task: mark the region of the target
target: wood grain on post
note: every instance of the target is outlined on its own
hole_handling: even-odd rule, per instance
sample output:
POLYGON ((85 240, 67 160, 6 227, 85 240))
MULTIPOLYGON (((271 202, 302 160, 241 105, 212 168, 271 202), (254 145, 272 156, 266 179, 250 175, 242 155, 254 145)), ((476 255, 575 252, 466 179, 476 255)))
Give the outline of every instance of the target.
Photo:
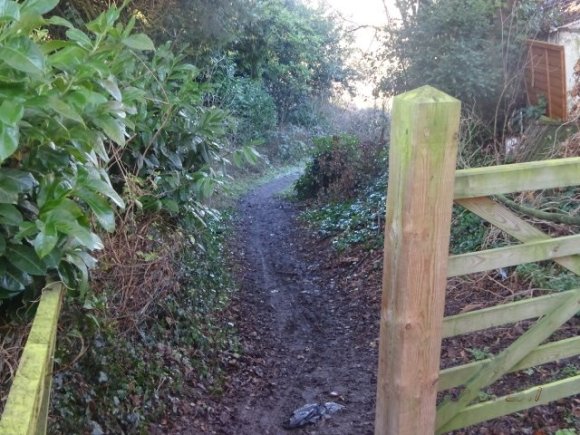
POLYGON ((396 97, 393 103, 384 253, 383 291, 380 324, 379 358, 375 435, 413 435, 435 433, 435 408, 447 271, 447 264, 460 112, 459 101, 428 85, 396 97))

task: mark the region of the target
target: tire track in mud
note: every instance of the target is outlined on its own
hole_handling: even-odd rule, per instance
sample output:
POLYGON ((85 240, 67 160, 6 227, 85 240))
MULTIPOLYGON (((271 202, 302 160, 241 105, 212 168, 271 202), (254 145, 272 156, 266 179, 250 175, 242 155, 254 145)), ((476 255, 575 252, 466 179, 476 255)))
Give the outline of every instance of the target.
POLYGON ((344 307, 343 299, 322 256, 312 251, 309 236, 297 223, 297 206, 278 195, 296 179, 295 174, 277 179, 254 190, 240 202, 237 243, 241 269, 239 301, 242 324, 241 332, 244 351, 258 361, 258 372, 263 382, 251 383, 228 394, 223 403, 230 412, 223 414, 219 426, 212 428, 213 432, 228 434, 288 434, 281 426, 294 409, 307 403, 333 401, 346 405, 345 409, 328 420, 293 432, 307 434, 364 434, 373 432, 376 359, 376 354, 368 348, 368 343, 358 343, 354 333, 356 320, 344 307))

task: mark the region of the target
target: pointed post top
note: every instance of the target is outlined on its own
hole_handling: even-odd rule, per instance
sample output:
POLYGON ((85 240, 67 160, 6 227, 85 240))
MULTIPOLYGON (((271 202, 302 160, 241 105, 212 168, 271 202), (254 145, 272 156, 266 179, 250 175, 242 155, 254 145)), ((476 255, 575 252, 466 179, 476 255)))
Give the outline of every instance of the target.
POLYGON ((460 104, 459 100, 429 85, 426 85, 407 92, 406 92, 395 97, 395 101, 400 100, 421 104, 426 103, 449 103, 460 104))

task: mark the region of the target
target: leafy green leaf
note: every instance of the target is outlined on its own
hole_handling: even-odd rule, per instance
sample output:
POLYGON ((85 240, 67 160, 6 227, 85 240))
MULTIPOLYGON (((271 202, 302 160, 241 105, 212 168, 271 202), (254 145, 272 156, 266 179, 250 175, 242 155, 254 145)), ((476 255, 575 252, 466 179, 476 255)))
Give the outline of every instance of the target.
POLYGON ((120 146, 125 146, 125 126, 123 122, 117 119, 113 118, 109 116, 94 117, 92 120, 106 135, 110 139, 116 143, 120 146))
POLYGON ((69 253, 71 254, 66 255, 66 261, 75 266, 80 273, 81 277, 78 283, 79 296, 81 300, 85 297, 86 293, 88 290, 88 269, 83 259, 74 253, 69 253))
POLYGON ((153 41, 146 35, 142 33, 138 33, 140 34, 135 34, 125 38, 121 42, 126 46, 135 50, 153 50, 155 49, 153 41))
POLYGON ((64 222, 75 222, 84 215, 84 213, 77 203, 68 198, 58 198, 51 201, 47 201, 43 206, 41 210, 41 219, 45 222, 52 222, 56 223, 61 221, 64 222))
POLYGON ((34 249, 29 246, 23 245, 15 245, 11 244, 7 246, 6 252, 6 256, 9 262, 21 271, 31 275, 35 275, 42 276, 46 274, 46 267, 43 261, 39 258, 34 249))
POLYGON ((11 126, 0 122, 0 163, 2 162, 14 154, 18 147, 19 141, 19 130, 17 126, 11 126))
POLYGON ((19 228, 19 232, 14 236, 14 239, 18 241, 27 238, 34 236, 38 231, 38 229, 34 223, 29 221, 24 221, 20 224, 19 228))
POLYGON ((69 105, 63 101, 55 97, 51 97, 48 101, 48 106, 56 112, 64 117, 80 123, 84 124, 83 119, 78 112, 69 105))
POLYGON ((9 264, 3 259, 0 259, 0 288, 7 290, 11 292, 20 292, 24 290, 32 281, 31 276, 13 267, 9 264))
POLYGON ((99 237, 86 228, 85 228, 75 221, 53 221, 57 230, 74 238, 85 247, 90 250, 98 250, 102 249, 104 245, 99 237))
POLYGON ((0 255, 3 254, 4 254, 6 247, 6 242, 5 238, 1 235, 0 236, 0 255))
POLYGON ((48 59, 49 64, 57 67, 64 70, 71 70, 76 72, 78 68, 87 57, 87 50, 75 45, 66 47, 59 50, 49 56, 48 59))
POLYGON ((46 265, 48 269, 57 269, 63 257, 63 251, 68 249, 68 247, 60 247, 58 243, 50 252, 49 254, 42 258, 46 265))
POLYGON ((109 77, 109 78, 102 80, 99 81, 100 84, 114 99, 118 101, 122 101, 122 94, 118 86, 116 79, 112 76, 109 77))
POLYGON ((20 98, 28 92, 28 87, 23 86, 22 84, 12 83, 0 83, 0 98, 5 99, 15 99, 20 98))
POLYGON ((48 222, 38 234, 33 243, 34 248, 39 257, 42 258, 46 257, 55 247, 58 241, 58 233, 54 224, 48 222))
POLYGON ((22 13, 33 13, 37 14, 42 15, 49 12, 57 6, 60 0, 26 0, 22 6, 22 13))
POLYGON ((141 89, 134 87, 126 87, 128 88, 124 88, 122 92, 123 96, 123 100, 127 105, 127 102, 142 101, 145 99, 146 93, 143 89, 141 89))
POLYGON ((8 100, 4 100, 0 106, 0 121, 6 124, 10 125, 14 125, 18 123, 22 118, 24 113, 24 109, 22 105, 14 101, 8 100))
POLYGON ((0 185, 0 204, 16 204, 18 201, 18 191, 14 189, 13 188, 12 190, 10 186, 6 186, 0 185))
POLYGON ((88 253, 83 251, 75 251, 75 254, 79 257, 80 257, 87 267, 89 269, 93 269, 97 264, 97 259, 92 256, 88 253))
POLYGON ((19 226, 23 219, 22 215, 18 209, 14 205, 6 204, 0 204, 0 224, 4 225, 19 226))
POLYGON ((101 225, 106 231, 111 232, 115 229, 115 215, 111 207, 104 198, 93 192, 85 188, 81 188, 75 192, 79 197, 87 203, 101 225))
POLYGON ((0 168, 0 185, 4 185, 7 183, 16 188, 18 192, 23 192, 30 191, 37 183, 35 179, 30 172, 15 169, 5 168, 0 168))
POLYGON ((108 182, 106 182, 99 178, 87 174, 87 175, 79 178, 79 187, 86 187, 93 191, 93 192, 103 194, 114 202, 119 208, 123 209, 125 206, 123 199, 119 195, 108 182))
POLYGON ((6 40, 0 47, 0 59, 13 68, 27 73, 41 75, 45 67, 45 57, 39 47, 27 37, 22 36, 17 38, 6 40))
POLYGON ((46 20, 47 23, 52 25, 61 26, 69 28, 74 28, 73 24, 69 21, 61 17, 57 16, 52 16, 46 20))
POLYGON ((78 43, 82 47, 86 49, 92 49, 93 45, 92 40, 85 33, 80 30, 75 28, 72 28, 66 31, 66 35, 69 39, 78 43))
POLYGON ((164 208, 169 211, 173 213, 178 213, 179 211, 179 205, 177 201, 167 198, 161 201, 164 208))
POLYGON ((0 0, 0 20, 14 20, 16 21, 20 19, 20 6, 15 1, 7 0, 0 0))

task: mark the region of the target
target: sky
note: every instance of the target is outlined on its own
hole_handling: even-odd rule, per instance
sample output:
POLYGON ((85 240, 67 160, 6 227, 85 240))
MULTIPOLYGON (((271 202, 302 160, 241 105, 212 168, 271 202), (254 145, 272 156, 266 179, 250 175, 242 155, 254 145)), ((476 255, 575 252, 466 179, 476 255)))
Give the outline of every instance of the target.
MULTIPOLYGON (((372 26, 384 26, 387 22, 387 17, 383 0, 307 0, 311 5, 325 4, 338 11, 347 22, 348 26, 354 28, 358 26, 371 26, 366 28, 362 28, 354 32, 355 44, 363 53, 369 52, 378 45, 375 36, 375 31, 372 26)), ((359 107, 373 105, 372 90, 372 85, 364 80, 356 84, 358 97, 352 102, 359 107)), ((384 0, 388 8, 393 0, 384 0)), ((392 5, 389 10, 389 13, 393 14, 392 5)))
MULTIPOLYGON (((383 0, 307 0, 307 2, 313 5, 324 4, 339 12, 352 27, 361 26, 384 26, 387 20, 383 0)), ((356 41, 358 46, 361 50, 366 51, 374 38, 374 31, 370 28, 361 28, 355 32, 356 41)), ((388 6, 393 0, 385 0, 388 6)))

